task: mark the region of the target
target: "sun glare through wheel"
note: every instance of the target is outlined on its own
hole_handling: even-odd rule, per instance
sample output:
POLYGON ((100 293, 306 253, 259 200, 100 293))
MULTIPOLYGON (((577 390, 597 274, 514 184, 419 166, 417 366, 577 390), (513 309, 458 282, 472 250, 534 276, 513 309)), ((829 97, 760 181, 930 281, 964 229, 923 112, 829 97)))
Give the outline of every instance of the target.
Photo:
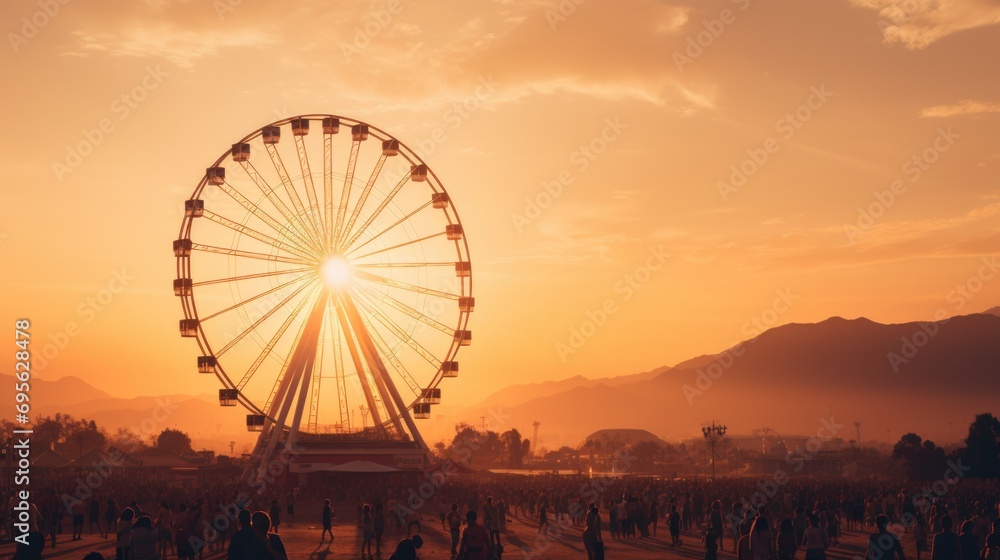
POLYGON ((423 442, 413 420, 430 417, 431 406, 440 403, 443 379, 458 376, 457 351, 472 342, 468 323, 474 304, 468 244, 454 204, 438 178, 414 152, 385 132, 360 121, 329 115, 305 115, 268 124, 239 140, 212 163, 188 200, 174 252, 177 263, 174 290, 182 304, 181 336, 195 338, 202 353, 197 360, 198 372, 216 375, 221 383, 220 405, 248 408, 247 429, 263 432, 254 455, 266 458, 280 441, 351 438, 423 442))

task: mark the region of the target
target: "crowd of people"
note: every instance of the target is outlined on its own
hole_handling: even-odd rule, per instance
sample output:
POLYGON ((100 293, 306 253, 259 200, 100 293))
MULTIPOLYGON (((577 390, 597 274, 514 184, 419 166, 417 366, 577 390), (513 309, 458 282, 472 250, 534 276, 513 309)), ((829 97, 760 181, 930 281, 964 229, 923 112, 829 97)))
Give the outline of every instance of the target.
POLYGON ((513 518, 535 529, 532 543, 521 533, 518 547, 538 547, 555 538, 581 541, 590 559, 597 558, 606 538, 623 543, 657 538, 666 547, 699 547, 707 560, 715 560, 721 552, 735 553, 737 560, 793 560, 824 560, 827 549, 837 546, 845 532, 870 533, 869 560, 903 560, 910 549, 919 560, 926 554, 933 560, 1000 560, 1000 494, 995 484, 972 480, 926 486, 901 482, 795 479, 778 482, 763 479, 669 480, 632 476, 595 478, 583 476, 455 475, 429 493, 417 482, 374 478, 334 479, 307 489, 290 489, 276 484, 249 492, 238 480, 184 484, 119 479, 81 498, 71 481, 54 482, 36 495, 28 544, 19 544, 15 560, 38 560, 44 547, 56 547, 58 534, 71 534, 70 540, 82 540, 84 532, 114 541, 117 560, 190 560, 225 551, 230 560, 287 560, 279 529, 295 524, 296 502, 308 502, 311 511, 321 512, 307 523, 321 527, 319 545, 334 543, 333 524, 351 523, 337 517, 334 508, 354 512, 361 558, 415 558, 429 523, 437 525, 450 543, 450 554, 472 560, 501 557, 513 518))

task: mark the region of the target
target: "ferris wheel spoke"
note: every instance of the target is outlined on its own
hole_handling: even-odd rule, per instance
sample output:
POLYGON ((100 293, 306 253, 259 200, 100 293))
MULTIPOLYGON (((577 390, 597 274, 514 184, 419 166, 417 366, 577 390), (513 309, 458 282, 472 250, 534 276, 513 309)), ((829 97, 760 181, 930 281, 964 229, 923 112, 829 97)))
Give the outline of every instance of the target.
POLYGON ((302 299, 288 315, 275 333, 264 347, 248 370, 236 386, 240 391, 244 388, 261 366, 267 357, 286 332, 294 320, 299 316, 306 304, 312 299, 319 287, 317 285, 313 290, 302 299))
POLYGON ((344 291, 339 293, 342 308, 350 321, 360 347, 369 366, 376 385, 382 395, 387 417, 399 435, 403 434, 403 421, 405 421, 412 436, 424 445, 416 428, 407 412, 407 406, 400 396, 398 390, 392 381, 358 309, 355 305, 354 300, 348 292, 344 291))
POLYGON ((297 256, 307 259, 312 257, 312 255, 298 247, 287 244, 279 240, 257 231, 206 209, 202 216, 211 221, 236 232, 247 236, 297 256))
POLYGON ((271 309, 266 312, 256 321, 238 335, 215 354, 217 358, 224 354, 249 334, 255 330, 266 320, 304 290, 309 284, 304 284, 295 290, 271 309))
POLYGON ((286 257, 242 250, 193 243, 191 249, 199 251, 251 259, 290 264, 305 265, 314 265, 314 262, 306 259, 286 257))
POLYGON ((240 162, 241 167, 262 192, 271 204, 275 207, 288 223, 288 227, 292 229, 296 234, 309 241, 319 253, 323 253, 321 245, 317 245, 313 239, 305 232, 299 229, 302 224, 293 211, 282 201, 280 197, 257 170, 255 166, 248 160, 240 162))
POLYGON ((211 319, 232 311, 261 298, 279 291, 296 283, 313 278, 314 274, 304 274, 296 278, 278 285, 258 294, 207 316, 200 318, 200 322, 203 323, 211 319))
POLYGON ((339 245, 339 249, 343 249, 352 246, 371 225, 374 221, 389 204, 402 188, 409 180, 412 172, 412 171, 406 172, 386 197, 382 201, 376 209, 354 233, 346 232, 343 237, 347 237, 347 241, 339 245))
POLYGON ((333 319, 336 317, 335 303, 335 299, 331 298, 327 312, 331 335, 331 345, 333 349, 333 359, 338 392, 339 396, 339 410, 341 426, 347 425, 350 430, 350 421, 348 395, 346 384, 346 378, 343 359, 343 352, 341 346, 341 333, 339 323, 333 319))
POLYGON ((263 222, 288 241, 307 253, 314 251, 309 245, 309 241, 302 237, 297 231, 286 226, 281 226, 277 220, 270 216, 270 215, 228 183, 224 183, 218 187, 235 200, 249 212, 263 222))
MULTIPOLYGON (((336 314, 340 324, 343 335, 343 339, 346 343, 351 358, 357 373, 358 379, 370 411, 373 416, 373 421, 375 425, 382 424, 381 415, 379 411, 380 408, 368 380, 362 360, 361 353, 354 338, 347 315, 344 309, 341 305, 336 305, 336 314)), ((377 375, 373 371, 372 376, 377 375)))
POLYGON ((367 317, 362 316, 362 320, 368 330, 372 335, 372 338, 382 355, 392 366, 400 378, 404 380, 415 397, 420 395, 422 391, 420 386, 391 349, 379 332, 373 326, 367 317))
POLYGON ((352 142, 351 152, 349 158, 341 195, 340 205, 338 209, 337 218, 333 236, 335 242, 342 236, 341 232, 350 198, 350 193, 353 187, 353 180, 360 148, 360 140, 354 139, 352 142))
MULTIPOLYGON (((357 246, 352 248, 351 252, 356 251, 366 246, 395 228, 408 221, 419 212, 431 205, 431 202, 427 202, 419 207, 400 218, 392 224, 372 236, 364 242, 357 246)), ((350 247, 352 242, 349 242, 346 246, 350 247)))
MULTIPOLYGON (((342 230, 338 232, 342 237, 351 231, 370 193, 388 156, 383 152, 380 156, 362 192, 358 201, 355 205, 348 220, 342 230)), ((335 244, 339 246, 342 239, 338 237, 335 244)))
POLYGON ((333 183, 333 167, 334 157, 332 134, 324 131, 324 231, 326 235, 325 242, 326 248, 333 248, 334 224, 333 183))
POLYGON ((326 321, 321 321, 320 343, 317 346, 317 353, 312 372, 312 386, 308 389, 309 403, 307 425, 306 429, 314 433, 318 433, 319 421, 319 412, 323 357, 324 351, 324 344, 323 344, 326 321))
POLYGON ((425 314, 409 305, 390 296, 363 284, 357 284, 357 288, 363 291, 365 296, 376 298, 381 302, 427 325, 436 329, 449 336, 454 335, 454 328, 443 324, 425 314))
POLYGON ((449 262, 402 262, 390 263, 392 262, 383 263, 353 264, 352 267, 357 268, 414 268, 437 267, 442 266, 453 267, 455 264, 454 260, 449 262))
MULTIPOLYGON (((355 257, 350 257, 356 260, 397 249, 432 239, 436 237, 442 236, 447 234, 446 230, 441 232, 415 239, 380 249, 355 257)), ((361 247, 357 247, 344 255, 349 258, 353 251, 355 251, 361 247)))
POLYGON ((323 229, 322 219, 318 212, 320 208, 308 158, 308 154, 305 143, 305 135, 294 135, 294 139, 301 172, 309 205, 308 212, 320 242, 322 243, 323 239, 322 233, 323 229))
POLYGON ((397 337, 401 341, 412 349, 426 361, 436 368, 439 368, 441 363, 435 356, 414 339, 401 327, 390 318, 382 311, 375 306, 362 294, 358 301, 368 314, 372 316, 397 337))
POLYGON ((315 267, 304 267, 300 268, 280 270, 276 271, 221 278, 197 282, 192 283, 192 287, 196 287, 215 284, 262 278, 274 276, 278 276, 315 271, 315 267))
POLYGON ((446 299, 459 300, 459 295, 424 287, 393 279, 362 270, 354 269, 353 274, 354 278, 364 281, 385 285, 390 287, 422 294, 426 294, 446 299))

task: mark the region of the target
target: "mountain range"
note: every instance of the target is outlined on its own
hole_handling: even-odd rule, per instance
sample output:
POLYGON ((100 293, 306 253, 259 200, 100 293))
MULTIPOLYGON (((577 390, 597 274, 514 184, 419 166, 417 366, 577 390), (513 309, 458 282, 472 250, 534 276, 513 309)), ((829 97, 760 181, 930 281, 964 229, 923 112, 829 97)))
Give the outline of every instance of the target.
MULTIPOLYGON (((446 404, 435 406, 433 419, 419 424, 428 442, 450 438, 458 421, 478 426, 485 415, 494 430, 518 429, 524 437, 532 437, 533 423, 539 421, 539 447, 577 446, 591 433, 604 429, 643 429, 669 441, 700 436, 701 424, 714 420, 727 424, 731 433, 748 433, 765 428, 786 436, 833 432, 844 439, 856 439, 859 421, 862 440, 893 441, 910 430, 942 443, 959 439, 976 413, 1000 411, 1000 385, 995 381, 1000 358, 1000 307, 978 314, 953 317, 944 321, 880 324, 864 318, 848 319, 833 317, 819 323, 782 325, 715 355, 699 356, 675 365, 658 367, 647 372, 594 379, 576 376, 560 380, 508 386, 469 406, 446 404)), ((169 427, 190 433, 196 447, 228 452, 232 440, 238 452, 252 444, 252 435, 243 430, 243 409, 219 407, 215 395, 162 395, 125 399, 112 396, 78 377, 68 376, 53 380, 34 379, 32 385, 33 415, 46 416, 59 412, 94 420, 110 432, 126 426, 143 435, 169 427)), ((0 374, 0 399, 13 403, 13 376, 0 374)))

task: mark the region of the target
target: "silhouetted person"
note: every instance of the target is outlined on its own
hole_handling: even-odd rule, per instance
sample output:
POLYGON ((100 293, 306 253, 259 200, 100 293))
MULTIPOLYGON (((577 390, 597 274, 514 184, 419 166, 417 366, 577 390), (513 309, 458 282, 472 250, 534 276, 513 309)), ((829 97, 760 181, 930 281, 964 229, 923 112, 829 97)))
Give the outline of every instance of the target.
POLYGON ((100 520, 100 503, 96 496, 93 496, 90 501, 89 506, 89 529, 90 535, 94 533, 94 526, 96 522, 98 533, 102 535, 106 538, 106 534, 102 527, 100 520))
POLYGON ((778 560, 792 560, 796 553, 798 548, 793 523, 790 518, 786 518, 781 523, 779 532, 776 538, 776 545, 778 560))
POLYGON ((381 544, 385 531, 385 516, 382 504, 379 502, 374 506, 373 523, 372 521, 375 546, 376 552, 375 551, 376 556, 381 557, 381 544))
POLYGON ((251 517, 251 525, 253 532, 253 539, 246 545, 244 556, 245 560, 288 560, 284 546, 278 534, 268 532, 271 526, 271 522, 268 514, 262 511, 255 511, 251 517))
POLYGON ((151 517, 147 514, 143 514, 136 519, 132 527, 131 536, 132 559, 137 560, 158 560, 159 556, 157 548, 159 537, 158 533, 153 526, 151 517))
POLYGON ((676 505, 672 505, 668 521, 670 536, 671 534, 671 543, 674 548, 681 544, 680 534, 681 522, 681 516, 676 505))
POLYGON ((115 531, 117 536, 116 549, 116 556, 117 560, 131 560, 131 542, 132 524, 135 514, 134 510, 128 507, 125 507, 115 525, 115 531))
POLYGON ((588 560, 595 560, 595 551, 598 546, 603 547, 603 540, 600 515, 598 507, 593 503, 591 503, 586 516, 585 528, 583 532, 583 540, 585 549, 588 555, 588 560))
POLYGON ((704 560, 717 560, 719 547, 722 541, 716 528, 711 524, 709 524, 703 539, 705 550, 704 560))
POLYGON ((953 525, 950 515, 943 515, 940 520, 942 531, 934 536, 931 554, 931 560, 958 560, 960 552, 959 541, 958 535, 952 529, 953 525))
POLYGON ((806 549, 805 560, 826 560, 825 551, 829 544, 826 532, 820 526, 820 520, 818 516, 814 514, 809 517, 810 525, 804 532, 802 546, 806 549))
POLYGON ((372 557, 371 547, 372 549, 372 541, 374 537, 374 533, 373 518, 370 504, 364 504, 362 510, 362 533, 363 537, 361 545, 361 555, 364 559, 367 550, 368 557, 372 557))
POLYGON ((248 544, 253 540, 254 536, 253 530, 251 526, 251 512, 245 508, 238 511, 238 520, 239 528, 233 535, 230 540, 227 551, 227 560, 244 560, 245 556, 245 550, 248 544))
POLYGON ((928 543, 928 531, 926 518, 921 514, 916 515, 916 523, 913 529, 913 534, 916 545, 916 559, 921 560, 922 553, 929 550, 928 543))
POLYGON ((41 560, 45 542, 45 534, 39 528, 36 518, 32 516, 29 522, 29 530, 27 536, 27 545, 18 541, 12 560, 41 560))
POLYGON ((866 560, 894 560, 894 555, 898 555, 899 560, 905 560, 905 556, 901 545, 897 536, 888 531, 888 517, 883 514, 879 514, 876 518, 876 523, 877 531, 871 534, 869 538, 866 554, 866 560))
POLYGON ((281 509, 278 503, 277 499, 274 499, 271 504, 269 512, 270 523, 273 528, 275 533, 278 533, 281 522, 281 509))
POLYGON ((966 520, 961 527, 961 534, 959 538, 960 548, 960 557, 964 560, 975 560, 979 558, 981 548, 978 536, 974 533, 975 525, 972 520, 966 520))
POLYGON ((722 538, 724 533, 724 521, 721 512, 721 502, 717 500, 712 504, 708 523, 710 528, 716 535, 719 550, 724 550, 724 539, 722 538))
POLYGON ((766 517, 762 515, 757 517, 751 526, 749 543, 752 560, 771 560, 774 555, 774 538, 770 530, 769 523, 766 517))
POLYGON ((477 515, 475 511, 470 511, 466 513, 467 526, 463 533, 459 553, 466 560, 488 560, 488 555, 489 535, 486 529, 477 523, 477 515))
POLYGON ((332 518, 334 517, 334 513, 332 509, 330 500, 326 499, 324 502, 324 506, 322 512, 322 520, 323 529, 321 533, 321 544, 324 542, 326 534, 330 534, 330 544, 332 545, 334 538, 332 531, 332 518))
POLYGON ((488 496, 484 508, 483 525, 487 530, 489 534, 491 546, 500 544, 500 540, 498 512, 492 496, 488 496))
POLYGON ((452 556, 457 555, 459 541, 460 537, 461 527, 463 520, 461 515, 458 511, 458 503, 454 503, 450 506, 450 510, 446 516, 446 520, 451 537, 451 552, 452 556))

